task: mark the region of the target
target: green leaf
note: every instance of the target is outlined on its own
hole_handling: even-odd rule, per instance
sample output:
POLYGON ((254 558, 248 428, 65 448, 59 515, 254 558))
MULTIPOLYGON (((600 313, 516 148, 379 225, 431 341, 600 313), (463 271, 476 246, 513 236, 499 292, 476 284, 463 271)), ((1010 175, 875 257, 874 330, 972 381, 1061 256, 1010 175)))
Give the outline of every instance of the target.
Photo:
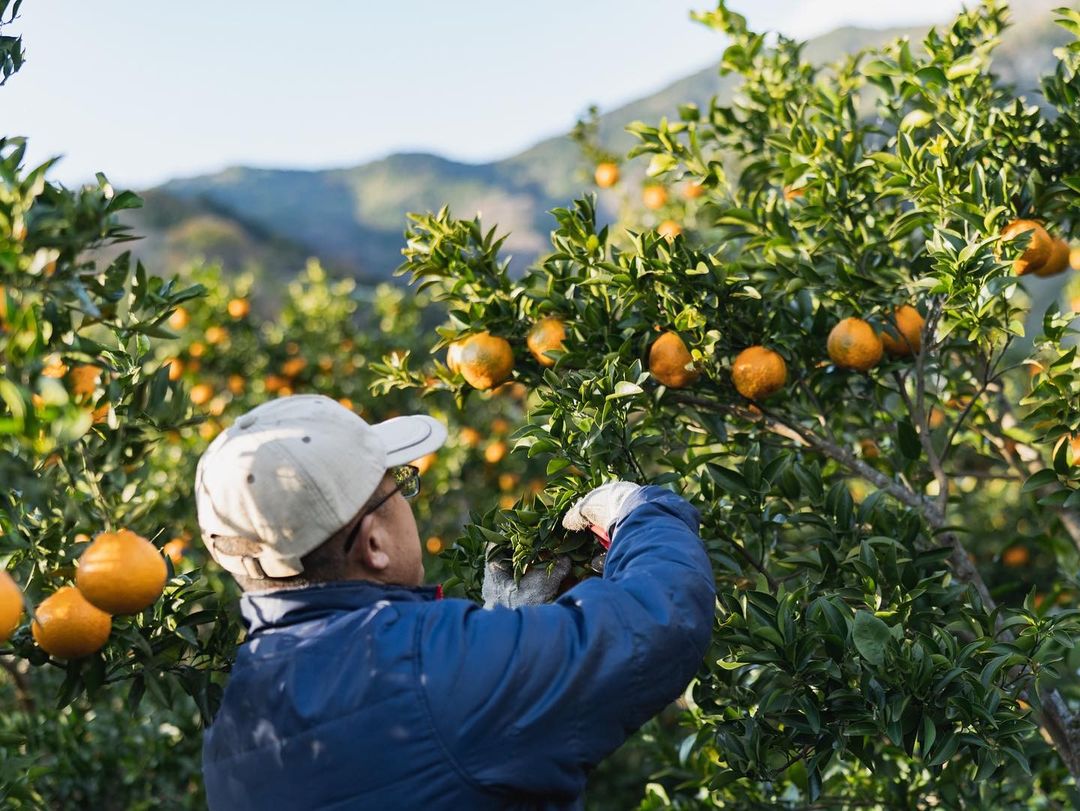
POLYGON ((885 660, 886 647, 891 637, 889 626, 871 612, 861 609, 856 612, 853 624, 852 637, 856 648, 861 656, 872 664, 879 666, 883 665, 885 660))

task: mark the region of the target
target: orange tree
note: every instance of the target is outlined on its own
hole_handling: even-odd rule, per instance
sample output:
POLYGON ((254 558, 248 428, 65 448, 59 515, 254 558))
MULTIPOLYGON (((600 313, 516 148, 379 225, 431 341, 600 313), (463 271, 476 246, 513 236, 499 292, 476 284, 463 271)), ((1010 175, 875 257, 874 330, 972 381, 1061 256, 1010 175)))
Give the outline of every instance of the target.
MULTIPOLYGON (((545 461, 549 484, 537 501, 478 516, 459 544, 460 577, 474 584, 488 542, 523 570, 569 552, 587 576, 593 545, 559 530, 559 515, 582 490, 614 477, 672 486, 698 506, 719 589, 713 647, 683 699, 683 725, 653 724, 633 756, 654 777, 637 791, 642 807, 987 808, 1061 807, 1075 801, 1080 764, 1080 685, 1073 674, 1080 468, 1073 441, 1080 432, 1080 371, 1071 319, 1054 305, 1032 318, 1037 336, 1023 338, 1030 305, 1065 267, 1049 258, 1076 234, 1080 186, 1080 42, 1061 48, 1057 70, 1043 80, 1044 106, 1034 107, 994 80, 990 56, 1008 17, 1003 4, 990 0, 914 45, 904 39, 819 70, 804 60, 800 43, 755 33, 723 4, 697 18, 730 37, 720 68, 743 78, 733 103, 681 107, 678 120, 632 126, 655 187, 694 184, 693 217, 660 233, 656 219, 673 198, 666 195, 644 229, 602 226, 590 198, 556 211, 551 253, 523 275, 510 275, 494 230, 441 213, 413 216, 402 270, 449 308, 435 349, 481 333, 506 340, 515 353, 513 378, 534 390, 527 422, 515 432, 515 453, 545 461), (559 319, 566 336, 542 361, 524 348, 536 323, 559 319)), ((401 366, 385 370, 384 386, 433 387, 430 371, 401 366)), ((437 363, 435 380, 470 397, 466 378, 437 363)), ((1080 14, 1061 9, 1063 27, 1080 34, 1080 14)))

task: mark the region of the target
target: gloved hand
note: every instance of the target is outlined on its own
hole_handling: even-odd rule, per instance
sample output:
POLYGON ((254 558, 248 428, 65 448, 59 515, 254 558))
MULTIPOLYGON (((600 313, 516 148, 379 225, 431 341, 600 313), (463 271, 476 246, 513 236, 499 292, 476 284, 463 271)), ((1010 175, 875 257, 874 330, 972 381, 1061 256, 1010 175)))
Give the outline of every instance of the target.
POLYGON ((596 488, 577 501, 563 518, 562 524, 566 529, 575 531, 588 529, 590 525, 594 525, 609 533, 611 523, 617 518, 625 501, 640 490, 641 486, 630 482, 615 481, 596 488))
POLYGON ((570 572, 571 564, 569 557, 559 556, 548 573, 548 564, 535 564, 516 583, 512 567, 503 561, 491 561, 487 563, 482 588, 482 594, 485 609, 498 605, 513 608, 529 605, 539 605, 551 602, 556 597, 560 584, 570 572))

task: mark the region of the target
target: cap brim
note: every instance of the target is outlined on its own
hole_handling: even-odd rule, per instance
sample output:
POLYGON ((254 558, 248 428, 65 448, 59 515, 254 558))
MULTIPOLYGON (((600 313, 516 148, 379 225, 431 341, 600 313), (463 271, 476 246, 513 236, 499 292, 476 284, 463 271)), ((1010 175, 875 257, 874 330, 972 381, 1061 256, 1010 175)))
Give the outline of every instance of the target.
POLYGON ((409 463, 437 450, 443 446, 447 437, 447 428, 439 421, 425 415, 411 415, 393 418, 370 426, 382 441, 386 449, 386 458, 388 467, 409 463))

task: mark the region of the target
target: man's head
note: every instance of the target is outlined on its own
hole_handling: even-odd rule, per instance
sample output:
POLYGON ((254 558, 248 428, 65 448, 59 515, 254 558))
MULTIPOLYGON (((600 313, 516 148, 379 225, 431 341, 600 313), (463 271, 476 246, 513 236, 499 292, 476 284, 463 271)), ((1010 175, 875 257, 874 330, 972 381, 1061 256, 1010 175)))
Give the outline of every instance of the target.
POLYGON ((423 575, 419 538, 413 514, 405 499, 416 482, 401 466, 440 447, 446 439, 446 427, 427 416, 399 417, 373 426, 331 399, 313 394, 275 399, 243 415, 213 442, 199 462, 196 479, 196 496, 202 537, 213 557, 234 575, 245 591, 290 588, 343 579, 362 579, 406 585, 419 585, 423 575))

